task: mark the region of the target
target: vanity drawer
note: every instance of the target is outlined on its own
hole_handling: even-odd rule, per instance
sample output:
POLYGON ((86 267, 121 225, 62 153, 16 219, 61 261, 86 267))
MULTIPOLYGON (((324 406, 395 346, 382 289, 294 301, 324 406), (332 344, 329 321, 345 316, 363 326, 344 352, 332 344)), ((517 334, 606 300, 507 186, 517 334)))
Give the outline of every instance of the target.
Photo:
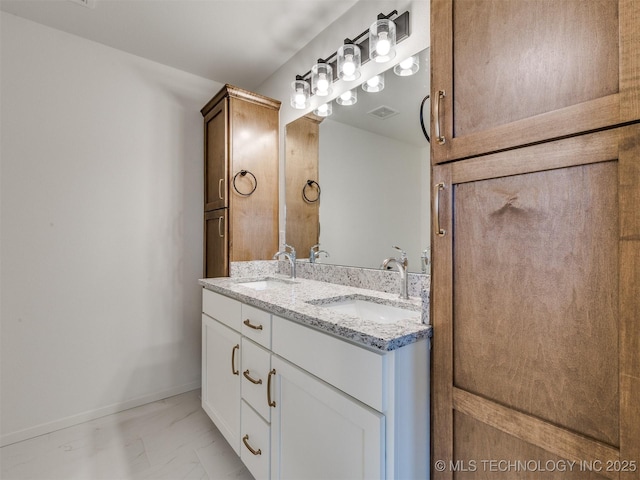
POLYGON ((257 308, 242 303, 242 329, 241 331, 243 335, 251 339, 266 348, 271 348, 271 314, 257 308))
POLYGON ((272 320, 272 351, 282 357, 380 412, 384 412, 387 406, 385 392, 386 380, 387 356, 373 352, 301 324, 273 315, 272 320))
POLYGON ((239 332, 241 331, 241 303, 238 301, 203 288, 203 312, 210 317, 215 319, 239 332))
POLYGON ((270 470, 270 427, 243 399, 241 407, 241 416, 242 420, 241 433, 242 438, 241 445, 240 456, 243 462, 255 479, 268 479, 270 470))
POLYGON ((248 339, 243 337, 242 340, 241 357, 242 361, 242 398, 254 408, 266 421, 270 421, 270 408, 268 404, 267 391, 268 377, 270 369, 270 364, 271 356, 270 352, 262 348, 248 339))

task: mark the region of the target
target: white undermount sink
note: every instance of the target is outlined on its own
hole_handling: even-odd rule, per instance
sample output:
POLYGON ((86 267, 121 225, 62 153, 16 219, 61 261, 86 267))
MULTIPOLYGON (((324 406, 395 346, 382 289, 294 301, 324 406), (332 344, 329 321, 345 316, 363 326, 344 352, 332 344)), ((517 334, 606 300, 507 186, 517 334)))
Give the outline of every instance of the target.
POLYGON ((243 281, 238 282, 238 285, 256 290, 266 290, 286 285, 290 285, 296 283, 288 280, 269 277, 265 277, 267 278, 262 278, 243 281))
POLYGON ((356 297, 354 298, 342 298, 326 303, 318 304, 323 307, 339 313, 351 316, 355 316, 361 319, 383 324, 394 323, 398 321, 415 319, 420 321, 421 313, 417 311, 396 306, 382 304, 377 302, 361 298, 356 297))

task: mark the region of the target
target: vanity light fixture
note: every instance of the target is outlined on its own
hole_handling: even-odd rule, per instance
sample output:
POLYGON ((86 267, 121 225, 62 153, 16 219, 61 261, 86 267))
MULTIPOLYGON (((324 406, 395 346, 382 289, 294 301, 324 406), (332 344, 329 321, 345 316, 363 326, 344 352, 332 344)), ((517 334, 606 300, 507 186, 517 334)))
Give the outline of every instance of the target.
MULTIPOLYGON (((311 95, 326 96, 332 94, 332 85, 335 80, 353 81, 361 76, 360 66, 371 60, 378 62, 387 61, 395 57, 395 44, 410 36, 410 13, 406 11, 399 15, 396 9, 386 15, 378 14, 378 20, 371 25, 371 29, 366 30, 351 39, 346 39, 343 45, 340 49, 324 59, 319 59, 316 65, 303 75, 298 75, 293 85, 293 92, 291 98, 291 105, 297 109, 304 109, 309 107, 308 99, 311 95), (302 96, 306 91, 299 80, 306 82, 311 87, 307 96, 307 101, 302 101, 302 96), (362 57, 362 52, 370 52, 369 56, 362 57)), ((380 91, 378 90, 368 90, 364 87, 366 91, 380 91)))
POLYGON ((344 44, 337 50, 337 61, 338 77, 343 80, 348 81, 352 81, 358 79, 361 74, 360 70, 361 60, 361 55, 360 48, 350 40, 346 39, 344 44))
POLYGON ((362 89, 367 92, 372 93, 381 92, 384 88, 384 73, 375 76, 371 78, 362 84, 362 89))
POLYGON ((327 117, 331 115, 332 113, 332 102, 330 101, 317 107, 313 112, 316 115, 322 117, 327 117))
POLYGON ((309 83, 300 76, 297 76, 295 81, 291 83, 293 91, 291 95, 291 106, 296 109, 304 109, 309 106, 310 90, 309 83))
POLYGON ((378 15, 378 19, 369 27, 369 58, 377 63, 381 63, 389 61, 394 58, 396 54, 395 50, 396 40, 396 26, 394 22, 383 15, 378 15))
POLYGON ((311 87, 313 95, 322 96, 327 96, 332 93, 333 71, 332 66, 321 59, 319 59, 317 64, 312 67, 311 74, 311 87))
POLYGON ((340 105, 349 106, 353 105, 357 103, 357 90, 353 89, 345 92, 336 98, 336 102, 340 105))
POLYGON ((394 73, 399 76, 409 76, 414 74, 418 72, 419 68, 419 58, 416 54, 404 60, 395 66, 394 67, 394 73))

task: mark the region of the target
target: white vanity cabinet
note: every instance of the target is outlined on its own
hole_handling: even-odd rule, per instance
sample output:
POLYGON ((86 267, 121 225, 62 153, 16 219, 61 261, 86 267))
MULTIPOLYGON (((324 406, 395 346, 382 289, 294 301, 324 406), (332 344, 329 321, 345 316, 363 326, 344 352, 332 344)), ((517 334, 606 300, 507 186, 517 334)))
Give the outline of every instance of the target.
POLYGON ((259 309, 205 289, 203 295, 203 407, 256 479, 380 479, 429 478, 428 342, 426 338, 392 351, 370 349, 259 309))

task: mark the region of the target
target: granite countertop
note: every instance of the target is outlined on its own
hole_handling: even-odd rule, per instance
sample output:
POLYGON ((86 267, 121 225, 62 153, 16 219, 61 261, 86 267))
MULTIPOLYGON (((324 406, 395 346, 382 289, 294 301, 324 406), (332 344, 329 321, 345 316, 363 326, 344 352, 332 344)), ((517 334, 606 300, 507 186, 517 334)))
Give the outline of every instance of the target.
POLYGON ((404 301, 394 294, 300 278, 293 279, 277 274, 266 277, 224 277, 198 280, 200 284, 207 289, 227 296, 269 312, 375 350, 390 351, 412 343, 422 338, 431 336, 432 327, 421 322, 422 302, 420 298, 412 297, 404 301), (344 297, 365 299, 379 303, 401 307, 416 312, 410 318, 383 324, 334 311, 321 305, 344 297), (258 290, 239 284, 271 277, 280 280, 272 287, 265 290, 258 290))

